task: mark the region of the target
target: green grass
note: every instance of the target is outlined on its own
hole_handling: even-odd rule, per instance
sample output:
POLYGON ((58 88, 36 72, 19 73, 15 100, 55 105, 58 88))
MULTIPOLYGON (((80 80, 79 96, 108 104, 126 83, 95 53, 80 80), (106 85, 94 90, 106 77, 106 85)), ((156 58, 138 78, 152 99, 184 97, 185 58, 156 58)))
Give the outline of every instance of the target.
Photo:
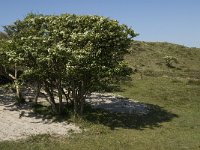
POLYGON ((155 149, 162 150, 194 149, 198 150, 200 147, 200 118, 199 120, 200 112, 200 92, 199 94, 200 89, 199 85, 191 85, 186 81, 178 81, 167 78, 159 77, 161 78, 149 77, 146 76, 142 79, 137 79, 137 75, 134 75, 136 79, 132 81, 134 85, 123 85, 124 92, 119 93, 123 95, 140 101, 146 103, 159 106, 157 112, 151 114, 147 118, 136 116, 127 116, 113 115, 103 111, 91 111, 85 115, 85 119, 78 123, 89 130, 81 134, 75 134, 68 138, 54 138, 47 135, 32 137, 26 140, 15 142, 0 142, 0 150, 13 149, 14 146, 16 150, 21 149, 63 149, 130 149, 155 149), (170 118, 166 118, 167 114, 171 114, 170 118))
POLYGON ((92 150, 94 149, 99 150, 147 150, 200 150, 200 83, 199 78, 200 50, 195 48, 191 49, 179 45, 175 45, 167 43, 150 43, 136 42, 136 51, 127 56, 127 60, 131 66, 138 66, 142 68, 143 77, 141 80, 139 73, 133 74, 131 82, 125 82, 121 84, 122 91, 118 92, 117 93, 149 105, 151 111, 150 111, 149 115, 140 116, 135 114, 131 115, 119 114, 114 114, 101 110, 94 110, 88 107, 87 111, 82 119, 76 120, 76 124, 80 125, 85 131, 80 134, 73 134, 69 137, 52 137, 48 135, 41 135, 18 141, 10 141, 0 142, 0 150, 65 150, 69 149, 92 150), (159 63, 165 55, 177 56, 179 63, 175 68, 168 68, 165 64, 159 63), (147 72, 151 70, 151 74, 147 72))
POLYGON ((181 45, 174 44, 163 42, 143 42, 135 41, 135 43, 134 41, 130 50, 130 54, 126 56, 126 58, 128 62, 131 66, 135 67, 140 70, 145 74, 147 74, 147 75, 152 73, 158 76, 166 75, 172 77, 173 76, 188 78, 188 77, 192 78, 196 78, 200 79, 200 49, 198 48, 191 48, 185 47, 181 45), (170 56, 177 58, 178 63, 173 65, 175 65, 175 69, 169 68, 167 67, 164 59, 165 58, 163 57, 170 56))

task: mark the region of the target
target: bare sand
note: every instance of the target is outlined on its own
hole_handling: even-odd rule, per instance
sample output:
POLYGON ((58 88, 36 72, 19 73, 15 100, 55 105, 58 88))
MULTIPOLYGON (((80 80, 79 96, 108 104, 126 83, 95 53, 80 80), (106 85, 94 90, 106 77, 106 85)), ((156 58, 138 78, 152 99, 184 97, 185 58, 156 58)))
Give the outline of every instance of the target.
MULTIPOLYGON (((0 88, 0 141, 11 140, 16 140, 40 134, 60 135, 67 136, 72 132, 75 133, 80 133, 81 129, 77 126, 66 121, 60 122, 53 122, 52 120, 48 120, 34 114, 28 102, 26 105, 18 106, 14 105, 14 95, 10 92, 6 92, 0 88)), ((86 98, 86 102, 90 104, 94 108, 99 108, 107 110, 112 112, 127 113, 136 113, 139 115, 147 114, 149 111, 149 107, 144 104, 140 103, 136 101, 109 93, 93 93, 86 98)), ((44 102, 44 98, 40 97, 39 100, 44 102)), ((28 95, 27 99, 31 97, 31 95, 28 95)))
POLYGON ((60 135, 67 136, 72 132, 77 133, 81 132, 81 131, 78 126, 76 126, 73 124, 66 122, 68 121, 58 122, 54 122, 51 120, 44 119, 41 117, 36 116, 32 111, 30 107, 31 106, 25 105, 19 109, 18 106, 14 105, 13 96, 12 94, 0 93, 0 141, 11 140, 16 140, 28 137, 28 136, 32 136, 40 134, 60 135))
POLYGON ((131 114, 144 115, 148 114, 150 109, 148 105, 139 102, 139 101, 127 98, 124 97, 120 95, 116 95, 112 93, 92 93, 91 95, 86 98, 86 102, 90 104, 94 108, 98 108, 107 110, 114 113, 122 113, 131 114))

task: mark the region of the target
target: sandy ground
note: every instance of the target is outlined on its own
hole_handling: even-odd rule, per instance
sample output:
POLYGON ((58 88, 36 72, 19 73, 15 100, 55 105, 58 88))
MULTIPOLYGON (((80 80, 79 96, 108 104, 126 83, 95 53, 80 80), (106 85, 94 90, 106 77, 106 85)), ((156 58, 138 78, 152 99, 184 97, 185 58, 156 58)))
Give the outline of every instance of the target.
POLYGON ((41 134, 62 135, 69 135, 69 132, 80 132, 82 131, 78 127, 73 124, 69 124, 68 122, 52 122, 52 120, 42 119, 42 118, 35 115, 30 108, 30 106, 26 105, 22 107, 18 108, 18 107, 14 105, 13 99, 13 95, 11 94, 0 93, 0 141, 9 140, 15 140, 25 138, 28 136, 33 135, 41 134), (20 115, 23 114, 23 116, 20 115))
MULTIPOLYGON (((52 120, 47 120, 37 116, 32 112, 31 108, 28 103, 20 107, 15 105, 14 104, 14 95, 9 92, 5 93, 1 88, 0 91, 0 141, 9 140, 15 140, 25 138, 31 135, 43 134, 60 135, 68 136, 70 132, 79 133, 82 131, 78 127, 73 124, 69 124, 68 122, 52 122, 52 120)), ((108 110, 112 112, 129 113, 136 113, 140 115, 146 114, 149 112, 149 108, 146 105, 133 100, 128 99, 121 96, 117 96, 109 93, 93 93, 86 98, 86 102, 91 104, 95 108, 100 108, 108 110)), ((28 99, 33 96, 29 95, 25 98, 28 99)), ((45 100, 41 96, 39 100, 45 100)))
POLYGON ((134 114, 132 113, 139 115, 144 115, 148 114, 150 109, 149 106, 146 105, 135 100, 123 97, 119 95, 115 95, 111 93, 93 93, 88 97, 86 98, 86 102, 90 103, 93 107, 94 108, 99 108, 103 109, 116 113, 121 113, 134 114))

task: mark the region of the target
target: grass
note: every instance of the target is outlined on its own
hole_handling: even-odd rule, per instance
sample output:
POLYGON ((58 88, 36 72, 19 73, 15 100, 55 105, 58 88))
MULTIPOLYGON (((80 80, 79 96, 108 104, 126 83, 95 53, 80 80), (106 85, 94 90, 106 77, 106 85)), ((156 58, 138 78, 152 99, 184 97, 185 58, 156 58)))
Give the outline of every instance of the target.
MULTIPOLYGON (((80 134, 73 134, 69 137, 56 137, 45 135, 34 136, 25 140, 0 142, 0 150, 22 150, 66 150, 70 149, 93 150, 119 150, 123 149, 130 150, 146 150, 200 150, 200 98, 199 63, 200 50, 195 48, 191 49, 179 45, 175 45, 167 43, 152 43, 136 42, 136 52, 132 52, 127 58, 127 60, 131 66, 138 66, 142 69, 143 76, 142 80, 139 73, 133 74, 131 82, 125 82, 121 84, 122 91, 118 92, 117 93, 149 105, 151 112, 147 115, 137 115, 115 114, 100 110, 94 110, 88 107, 86 112, 83 118, 74 121, 85 130, 80 134), (179 63, 175 68, 167 68, 166 64, 159 63, 165 55, 170 55, 178 57, 179 63), (181 65, 183 69, 176 69, 180 67, 181 65), (146 72, 151 71, 151 74, 146 72)), ((37 107, 38 111, 44 109, 43 111, 47 115, 48 111, 42 107, 37 107)))
POLYGON ((188 78, 188 77, 192 78, 196 78, 200 79, 200 59, 199 57, 200 53, 200 49, 198 48, 191 48, 185 47, 181 45, 174 44, 163 42, 141 42, 137 41, 132 44, 132 46, 130 50, 130 54, 126 56, 126 58, 128 62, 131 66, 135 67, 140 70, 145 74, 153 73, 154 74, 158 76, 165 75, 172 77, 172 76, 188 78), (175 64, 174 69, 167 67, 166 64, 164 57, 166 57, 167 56, 171 56, 177 59, 178 63, 175 64))

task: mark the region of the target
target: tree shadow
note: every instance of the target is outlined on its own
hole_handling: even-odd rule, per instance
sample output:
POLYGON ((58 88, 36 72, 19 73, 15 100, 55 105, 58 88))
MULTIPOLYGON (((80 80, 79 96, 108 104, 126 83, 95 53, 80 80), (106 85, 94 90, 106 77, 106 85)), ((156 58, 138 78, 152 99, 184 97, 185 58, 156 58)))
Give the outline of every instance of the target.
POLYGON ((0 105, 9 105, 14 103, 15 101, 15 99, 14 94, 13 94, 9 92, 5 92, 4 90, 0 89, 0 105))
POLYGON ((61 114, 57 114, 52 111, 52 107, 50 106, 45 106, 41 104, 36 104, 38 105, 34 105, 32 106, 33 112, 29 113, 28 116, 31 117, 35 117, 42 118, 42 120, 46 120, 47 122, 47 119, 49 123, 54 122, 63 122, 67 121, 68 123, 72 122, 68 120, 70 117, 68 110, 65 106, 67 105, 64 105, 64 107, 65 111, 61 114))
POLYGON ((137 129, 141 130, 145 128, 149 128, 153 129, 155 127, 160 127, 162 122, 167 122, 172 120, 174 118, 179 116, 177 115, 172 113, 162 108, 157 105, 148 104, 144 104, 147 105, 149 108, 149 112, 146 114, 129 113, 111 112, 111 111, 100 108, 97 109, 93 108, 87 108, 87 110, 83 118, 88 121, 98 124, 102 124, 111 128, 111 129, 120 128, 133 129, 137 129))
MULTIPOLYGON (((26 117, 30 118, 34 118, 33 122, 31 123, 42 123, 61 122, 66 121, 66 117, 60 116, 52 113, 51 108, 50 106, 46 106, 41 104, 34 105, 36 104, 32 101, 29 101, 32 93, 27 94, 26 99, 27 101, 21 104, 20 103, 16 103, 15 94, 11 91, 7 91, 3 88, 0 88, 0 106, 4 106, 0 109, 2 109, 2 111, 11 111, 14 116, 20 119, 21 118, 26 117)), ((44 98, 42 96, 41 94, 40 98, 44 98)))
POLYGON ((95 96, 91 97, 87 99, 88 105, 85 107, 87 108, 85 114, 83 118, 88 121, 98 124, 102 124, 111 128, 111 129, 120 128, 133 129, 137 129, 141 130, 146 128, 150 128, 152 129, 155 127, 160 127, 162 122, 168 122, 175 118, 179 116, 173 113, 172 113, 157 105, 142 103, 128 99, 128 98, 121 97, 117 97, 110 95, 104 95, 98 94, 95 96), (98 101, 94 99, 98 99, 100 101, 98 101))
MULTIPOLYGON (((120 96, 116 96, 107 94, 94 93, 86 98, 86 102, 84 114, 82 118, 90 122, 97 124, 102 124, 111 128, 112 129, 121 128, 132 129, 136 129, 141 130, 146 128, 150 128, 152 129, 156 127, 160 127, 162 122, 168 122, 175 118, 179 116, 168 111, 161 107, 157 105, 142 103, 120 96)), ((57 115, 51 112, 51 106, 45 106, 41 104, 35 105, 31 102, 27 102, 18 106, 14 102, 13 95, 3 93, 0 89, 0 105, 4 105, 4 109, 12 111, 18 111, 20 117, 28 117, 38 119, 38 121, 46 123, 57 122, 62 122, 67 120, 67 119, 71 122, 69 118, 72 116, 73 106, 66 108, 66 114, 61 115, 57 115)), ((36 119, 33 123, 37 123, 36 119)))

